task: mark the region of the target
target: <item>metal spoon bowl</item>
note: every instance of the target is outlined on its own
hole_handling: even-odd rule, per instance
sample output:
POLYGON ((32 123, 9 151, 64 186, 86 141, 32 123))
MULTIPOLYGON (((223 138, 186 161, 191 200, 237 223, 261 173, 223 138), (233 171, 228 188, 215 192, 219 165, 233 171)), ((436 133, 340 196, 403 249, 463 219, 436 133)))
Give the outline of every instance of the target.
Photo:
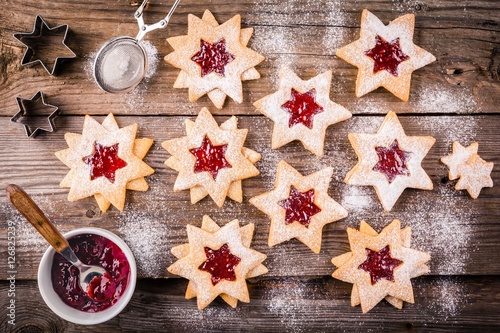
MULTIPOLYGON (((99 279, 105 274, 109 276, 109 273, 102 267, 94 265, 86 265, 79 260, 66 239, 49 220, 31 198, 23 189, 16 185, 11 184, 6 187, 7 196, 13 205, 35 228, 49 243, 52 247, 79 270, 79 277, 80 287, 90 298, 93 293, 89 293, 89 287, 93 279, 99 279)), ((97 301, 103 301, 101 298, 97 301)))

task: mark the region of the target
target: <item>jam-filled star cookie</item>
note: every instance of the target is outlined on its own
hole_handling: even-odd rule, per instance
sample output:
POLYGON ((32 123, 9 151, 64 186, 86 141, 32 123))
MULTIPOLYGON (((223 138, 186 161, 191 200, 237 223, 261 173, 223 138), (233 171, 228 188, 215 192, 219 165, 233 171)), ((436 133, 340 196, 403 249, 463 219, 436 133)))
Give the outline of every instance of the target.
POLYGON ((403 101, 408 101, 410 89, 411 76, 412 72, 436 60, 432 54, 414 44, 413 40, 415 16, 411 14, 407 14, 396 19, 386 26, 374 15, 366 9, 362 11, 360 38, 359 39, 337 50, 336 55, 358 68, 358 72, 356 84, 356 96, 360 97, 380 87, 384 87, 403 101))
POLYGON ((167 269, 170 273, 182 276, 190 280, 186 293, 186 299, 197 297, 198 308, 201 310, 211 303, 217 296, 221 296, 231 307, 236 307, 238 301, 250 302, 246 279, 267 273, 267 268, 261 264, 267 256, 250 248, 254 225, 250 224, 240 228, 238 220, 233 220, 221 228, 208 216, 204 216, 201 229, 188 224, 187 229, 189 243, 174 247, 171 252, 179 259, 167 269))
POLYGON ((283 66, 280 70, 279 84, 278 91, 259 100, 254 103, 255 107, 274 122, 274 126, 272 138, 272 148, 276 149, 292 141, 297 140, 301 141, 306 148, 318 156, 323 156, 325 133, 328 126, 347 119, 352 116, 348 110, 330 100, 329 96, 332 76, 332 71, 327 71, 307 81, 301 80, 290 68, 283 66))
POLYGON ((296 170, 284 161, 279 161, 275 187, 271 192, 267 192, 250 199, 251 203, 271 218, 271 224, 269 234, 269 246, 271 246, 296 238, 311 249, 314 253, 319 253, 321 246, 322 230, 325 225, 346 217, 348 213, 345 209, 328 195, 328 188, 333 172, 333 168, 326 168, 307 176, 303 176, 296 170))
POLYGON ((56 157, 71 169, 59 185, 70 189, 68 196, 68 201, 75 201, 93 195, 102 211, 106 211, 111 204, 120 210, 124 208, 126 190, 146 191, 149 187, 144 177, 153 173, 154 170, 142 161, 154 141, 144 138, 136 140, 137 124, 131 125, 120 129, 113 115, 109 114, 101 125, 87 114, 85 118, 82 134, 72 133, 65 133, 65 139, 69 148, 55 153, 56 157))
POLYGON ((494 163, 485 161, 477 154, 478 150, 478 144, 476 141, 467 147, 463 147, 459 142, 453 142, 452 154, 446 156, 440 159, 449 169, 449 179, 452 180, 459 179, 454 189, 461 190, 466 189, 472 198, 476 200, 479 195, 483 187, 492 187, 493 183, 491 175, 494 163))
POLYGON ((379 234, 365 222, 361 222, 360 231, 349 227, 347 230, 351 251, 333 258, 332 263, 339 268, 333 272, 332 277, 353 284, 351 299, 351 306, 361 305, 363 313, 368 312, 384 298, 395 307, 401 309, 404 302, 414 303, 413 291, 410 279, 428 273, 429 269, 426 264, 430 259, 430 254, 410 248, 411 234, 411 229, 407 227, 401 230, 399 220, 394 220, 379 234))
MULTIPOLYGON (((215 89, 207 93, 207 95, 216 107, 220 109, 222 108, 227 95, 221 89, 215 89)), ((181 70, 174 84, 174 88, 189 88, 191 78, 187 72, 181 70)), ((175 49, 182 48, 184 44, 188 41, 188 36, 178 36, 167 39, 170 45, 175 49)), ((242 73, 241 77, 241 81, 254 80, 260 78, 259 72, 253 67, 242 73)), ((241 29, 240 41, 243 46, 247 46, 248 43, 253 33, 253 28, 241 29)), ((213 15, 209 10, 206 10, 203 15, 202 20, 210 24, 215 27, 219 26, 219 24, 213 15)))
POLYGON ((240 104, 243 100, 242 81, 259 78, 260 76, 254 67, 262 61, 264 57, 247 47, 248 42, 254 30, 248 29, 241 29, 241 15, 236 15, 228 21, 220 25, 209 11, 206 11, 202 19, 190 14, 188 18, 188 35, 175 37, 167 39, 175 50, 164 58, 166 62, 182 70, 174 86, 178 88, 189 88, 189 99, 192 103, 207 93, 217 107, 221 108, 227 95, 240 104))
POLYGON ((360 185, 373 186, 385 210, 390 211, 405 188, 414 188, 428 190, 434 189, 431 180, 420 164, 436 140, 430 136, 407 136, 394 112, 389 112, 380 128, 376 134, 356 133, 349 133, 348 138, 358 157, 358 163, 347 174, 344 181, 350 185, 360 185))
MULTIPOLYGON (((165 163, 170 167, 179 172, 178 176, 174 185, 174 191, 202 187, 204 191, 196 190, 196 200, 191 200, 196 202, 200 196, 205 196, 205 191, 220 208, 223 204, 229 190, 234 182, 237 182, 231 190, 238 191, 238 181, 258 175, 260 173, 251 162, 259 158, 254 151, 244 149, 243 145, 248 131, 244 129, 236 129, 226 130, 220 127, 207 109, 203 108, 200 112, 194 124, 187 122, 186 126, 188 130, 187 136, 162 142, 162 146, 172 155, 165 163), (244 154, 250 156, 248 159, 244 154)), ((231 192, 232 197, 242 196, 235 192, 231 192)), ((227 124, 228 128, 234 128, 235 125, 227 124)))

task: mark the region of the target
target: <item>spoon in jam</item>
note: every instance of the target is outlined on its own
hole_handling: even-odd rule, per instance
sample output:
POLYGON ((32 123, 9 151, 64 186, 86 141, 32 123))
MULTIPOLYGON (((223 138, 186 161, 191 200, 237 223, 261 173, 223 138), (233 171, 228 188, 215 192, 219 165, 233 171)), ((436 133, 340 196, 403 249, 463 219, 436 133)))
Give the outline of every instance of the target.
POLYGON ((23 189, 16 185, 11 184, 6 187, 7 196, 13 205, 35 228, 49 243, 52 247, 74 266, 79 270, 79 282, 82 289, 91 298, 100 302, 104 301, 110 297, 112 293, 108 292, 115 288, 111 275, 103 268, 99 266, 83 264, 78 258, 72 249, 67 240, 48 219, 41 210, 31 198, 23 189))

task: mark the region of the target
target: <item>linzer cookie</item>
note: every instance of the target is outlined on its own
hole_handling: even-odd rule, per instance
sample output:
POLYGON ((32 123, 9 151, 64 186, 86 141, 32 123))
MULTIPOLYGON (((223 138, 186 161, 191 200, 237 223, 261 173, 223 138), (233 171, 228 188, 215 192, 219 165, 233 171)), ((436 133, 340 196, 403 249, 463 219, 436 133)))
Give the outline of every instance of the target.
POLYGON ((459 142, 453 142, 452 154, 446 156, 440 159, 449 169, 449 179, 454 180, 460 178, 455 187, 458 190, 466 189, 472 198, 476 200, 479 195, 483 187, 492 187, 493 183, 491 175, 494 163, 485 161, 477 154, 478 150, 478 144, 476 141, 467 147, 463 147, 459 142))
POLYGON ((292 141, 297 140, 301 141, 305 148, 318 156, 323 156, 325 133, 328 126, 347 119, 352 116, 348 110, 330 100, 329 96, 332 76, 332 71, 327 71, 307 81, 301 80, 289 67, 283 66, 280 70, 279 84, 278 91, 259 100, 254 103, 255 107, 274 122, 274 127, 272 137, 272 148, 276 149, 292 141))
POLYGON ((308 246, 314 253, 319 253, 321 246, 322 230, 325 225, 346 217, 349 213, 328 195, 328 188, 333 172, 333 168, 326 168, 307 176, 303 176, 284 161, 279 161, 274 190, 249 199, 251 203, 271 218, 271 224, 269 234, 269 247, 295 238, 308 246))
POLYGON ((356 84, 356 96, 360 97, 380 87, 384 87, 403 101, 408 101, 410 89, 411 76, 412 72, 436 60, 432 54, 414 44, 413 40, 415 16, 410 14, 399 17, 386 26, 374 15, 366 9, 362 12, 360 37, 359 39, 337 50, 336 55, 358 68, 358 72, 356 84))
POLYGON ((426 252, 418 251, 410 248, 411 236, 411 227, 400 229, 400 220, 394 220, 378 234, 363 220, 359 231, 352 228, 347 229, 351 252, 345 253, 332 259, 332 263, 339 268, 331 274, 335 278, 353 284, 351 299, 351 306, 361 305, 363 313, 368 312, 384 298, 395 307, 401 309, 404 302, 414 303, 413 291, 410 279, 420 276, 429 272, 429 268, 426 264, 430 259, 430 255, 426 252))
POLYGON ((182 276, 190 280, 186 292, 186 299, 197 297, 198 308, 201 310, 211 303, 219 295, 232 307, 237 307, 237 301, 250 302, 246 279, 267 273, 267 268, 261 263, 266 259, 266 255, 249 248, 253 236, 254 224, 249 224, 240 228, 238 220, 233 220, 221 228, 209 216, 204 216, 201 229, 188 224, 187 229, 189 243, 172 248, 172 253, 179 259, 167 269, 170 273, 182 276))
POLYGON ((247 46, 253 32, 252 28, 241 29, 241 19, 238 14, 220 26, 210 11, 206 10, 202 19, 190 14, 188 18, 188 35, 173 37, 166 40, 175 50, 164 58, 166 62, 182 70, 181 71, 174 85, 175 88, 189 88, 189 99, 192 103, 202 96, 207 94, 217 108, 222 108, 226 97, 230 97, 240 104, 243 100, 242 87, 242 81, 257 79, 261 75, 253 68, 265 58, 247 46))
POLYGON ((62 181, 59 186, 69 188, 68 201, 74 201, 90 196, 94 196, 101 210, 106 211, 112 203, 118 210, 123 210, 126 196, 126 190, 146 191, 149 187, 144 177, 151 174, 155 171, 142 161, 154 141, 144 138, 136 140, 137 124, 131 125, 124 128, 119 128, 112 114, 109 114, 101 125, 91 117, 87 115, 85 119, 82 134, 66 133, 65 138, 69 148, 55 153, 58 158, 71 169, 62 181))
POLYGON ((345 182, 350 185, 360 185, 373 186, 385 210, 390 211, 403 191, 407 188, 414 188, 428 190, 434 189, 431 180, 420 164, 436 140, 430 136, 407 136, 394 112, 389 112, 380 128, 376 134, 356 133, 351 133, 347 136, 359 159, 357 164, 346 175, 345 182))
POLYGON ((241 180, 258 175, 258 171, 253 164, 260 159, 260 154, 243 146, 247 133, 247 129, 237 129, 237 122, 235 116, 219 127, 215 120, 207 109, 203 107, 194 123, 186 121, 187 136, 162 142, 162 146, 172 155, 164 164, 179 172, 178 176, 174 185, 174 191, 190 189, 192 203, 199 201, 208 194, 220 208, 223 204, 228 195, 236 201, 242 202, 241 180))

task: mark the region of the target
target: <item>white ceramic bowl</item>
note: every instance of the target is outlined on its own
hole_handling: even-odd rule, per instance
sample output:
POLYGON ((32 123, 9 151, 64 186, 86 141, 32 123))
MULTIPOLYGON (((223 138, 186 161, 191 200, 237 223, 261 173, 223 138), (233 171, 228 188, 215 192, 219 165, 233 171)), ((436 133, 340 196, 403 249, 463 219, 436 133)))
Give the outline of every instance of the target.
POLYGON ((137 271, 135 259, 130 249, 123 240, 113 233, 104 229, 88 227, 74 230, 63 235, 68 239, 81 234, 93 234, 105 237, 115 243, 123 252, 126 256, 130 267, 130 273, 129 282, 125 291, 117 303, 102 311, 94 313, 88 313, 73 308, 64 303, 53 289, 51 277, 51 270, 55 251, 51 246, 47 249, 42 258, 39 266, 38 275, 38 284, 41 295, 48 307, 57 315, 66 320, 77 324, 90 325, 101 323, 106 321, 116 316, 123 310, 130 300, 134 292, 137 278, 137 271))

